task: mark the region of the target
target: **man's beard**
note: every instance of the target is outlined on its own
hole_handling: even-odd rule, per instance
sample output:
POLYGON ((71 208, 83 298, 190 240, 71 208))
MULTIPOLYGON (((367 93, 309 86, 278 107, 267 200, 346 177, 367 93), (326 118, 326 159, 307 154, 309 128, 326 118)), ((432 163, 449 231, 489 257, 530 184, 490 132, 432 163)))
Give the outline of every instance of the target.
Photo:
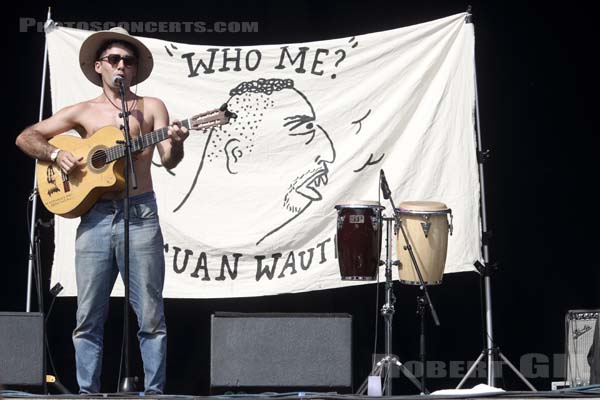
POLYGON ((321 200, 322 198, 319 188, 326 185, 328 182, 327 169, 322 167, 315 167, 294 179, 290 185, 284 197, 283 206, 286 210, 294 214, 298 213, 305 209, 308 203, 321 200))

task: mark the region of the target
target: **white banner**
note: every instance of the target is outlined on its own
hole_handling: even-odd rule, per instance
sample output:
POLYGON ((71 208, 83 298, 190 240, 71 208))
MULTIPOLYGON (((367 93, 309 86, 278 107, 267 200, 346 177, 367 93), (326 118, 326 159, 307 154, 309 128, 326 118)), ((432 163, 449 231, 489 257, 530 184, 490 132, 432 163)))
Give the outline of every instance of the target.
MULTIPOLYGON (((474 35, 472 25, 465 22, 465 13, 430 22, 388 31, 333 40, 294 44, 240 47, 199 46, 140 37, 156 57, 152 76, 136 88, 138 94, 159 97, 165 102, 172 118, 182 119, 227 104, 239 117, 230 124, 210 131, 193 131, 185 144, 185 159, 172 172, 161 167, 157 153, 154 158, 153 176, 165 242, 166 277, 164 296, 171 298, 207 298, 257 296, 309 291, 358 284, 341 280, 336 250, 337 216, 335 205, 359 200, 380 201, 379 172, 384 169, 396 207, 406 201, 439 201, 453 210, 454 232, 449 238, 445 273, 472 270, 475 261, 480 259, 479 185, 474 132, 474 35)), ((47 34, 53 110, 97 96, 100 90, 88 82, 78 67, 78 54, 81 42, 92 32, 59 27, 47 34)), ((78 220, 56 219, 55 251, 51 285, 59 281, 65 289, 61 295, 76 296, 74 265, 75 232, 78 220)), ((381 198, 385 216, 391 214, 390 202, 381 198)), ((113 294, 123 294, 120 281, 113 294)))

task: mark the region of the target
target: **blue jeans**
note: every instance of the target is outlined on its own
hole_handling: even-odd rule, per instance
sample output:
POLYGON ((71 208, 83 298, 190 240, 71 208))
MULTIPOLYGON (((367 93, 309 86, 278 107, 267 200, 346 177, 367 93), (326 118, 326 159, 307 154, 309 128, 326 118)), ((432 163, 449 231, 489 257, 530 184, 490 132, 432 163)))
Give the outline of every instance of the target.
MULTIPOLYGON (((72 332, 76 356, 77 378, 81 393, 98 393, 100 389, 100 374, 102 366, 104 324, 108 313, 109 298, 118 273, 124 274, 124 234, 123 201, 108 201, 100 200, 83 216, 77 230, 76 249, 76 273, 78 304, 76 329, 72 332)), ((166 379, 166 327, 162 294, 165 271, 162 234, 159 224, 156 202, 153 191, 130 198, 130 232, 129 261, 130 302, 137 317, 139 328, 138 335, 145 376, 144 385, 146 393, 163 393, 166 379)))

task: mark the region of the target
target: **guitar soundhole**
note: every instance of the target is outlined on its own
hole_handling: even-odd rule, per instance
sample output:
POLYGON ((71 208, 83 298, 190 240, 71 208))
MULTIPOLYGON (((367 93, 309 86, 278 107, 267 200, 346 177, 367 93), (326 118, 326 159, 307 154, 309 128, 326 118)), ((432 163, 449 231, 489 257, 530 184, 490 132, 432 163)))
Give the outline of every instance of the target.
POLYGON ((92 156, 91 165, 95 168, 99 169, 105 166, 106 164, 107 156, 106 151, 102 150, 95 151, 92 156))

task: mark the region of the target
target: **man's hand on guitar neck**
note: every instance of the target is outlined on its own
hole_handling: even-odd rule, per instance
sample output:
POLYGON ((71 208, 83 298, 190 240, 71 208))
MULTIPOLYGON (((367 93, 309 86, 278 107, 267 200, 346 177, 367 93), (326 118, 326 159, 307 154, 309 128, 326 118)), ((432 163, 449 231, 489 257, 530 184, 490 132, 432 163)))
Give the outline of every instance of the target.
POLYGON ((61 169, 64 173, 68 174, 74 170, 75 168, 79 168, 85 165, 85 162, 83 162, 83 157, 77 157, 70 152, 65 150, 61 150, 58 154, 55 162, 61 169))
POLYGON ((189 135, 189 130, 186 128, 181 126, 181 122, 178 120, 174 120, 168 129, 169 136, 171 144, 176 145, 182 145, 189 135))
POLYGON ((189 130, 181 125, 180 121, 174 120, 168 127, 168 135, 169 139, 161 144, 159 144, 159 151, 161 155, 161 161, 163 166, 168 169, 172 169, 176 167, 183 157, 184 153, 183 146, 184 141, 189 137, 189 130))

